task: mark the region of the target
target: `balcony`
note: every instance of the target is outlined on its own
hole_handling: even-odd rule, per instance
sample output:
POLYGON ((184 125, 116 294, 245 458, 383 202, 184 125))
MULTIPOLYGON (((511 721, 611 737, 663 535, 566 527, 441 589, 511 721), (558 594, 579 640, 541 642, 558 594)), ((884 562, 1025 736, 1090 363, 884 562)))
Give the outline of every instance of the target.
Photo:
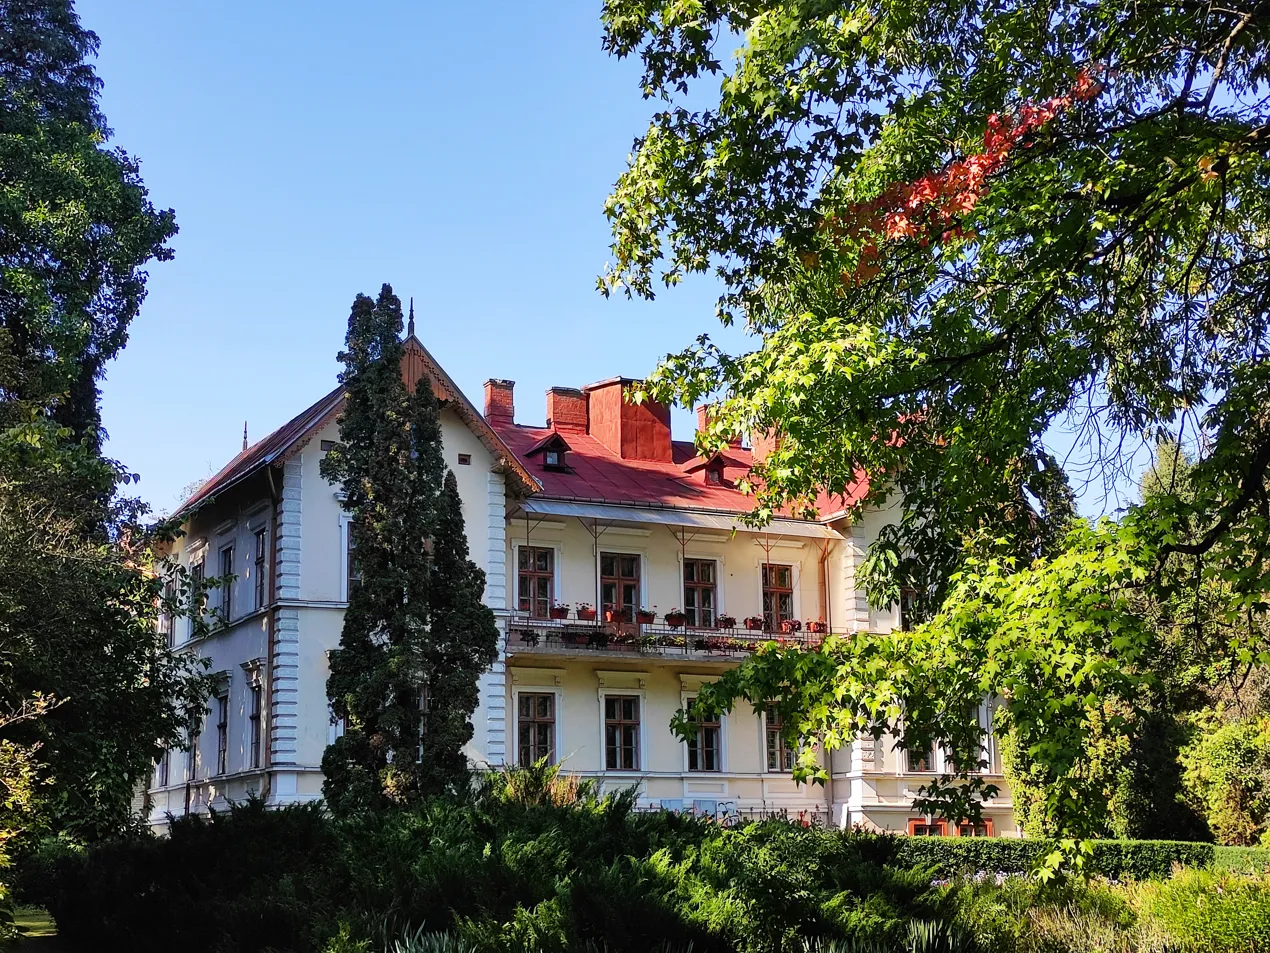
POLYGON ((619 655, 711 661, 735 660, 753 653, 759 646, 771 642, 803 648, 819 646, 826 634, 804 631, 773 633, 740 628, 698 628, 660 624, 637 624, 583 620, 533 619, 515 615, 508 623, 507 651, 509 655, 522 654, 558 655, 619 655))

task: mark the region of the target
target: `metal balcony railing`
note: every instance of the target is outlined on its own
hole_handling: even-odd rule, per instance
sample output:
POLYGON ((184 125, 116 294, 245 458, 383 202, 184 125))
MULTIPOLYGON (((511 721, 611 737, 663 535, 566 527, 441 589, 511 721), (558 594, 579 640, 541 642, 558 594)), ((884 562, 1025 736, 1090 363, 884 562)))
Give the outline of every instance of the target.
POLYGON ((740 657, 753 652, 761 645, 770 642, 808 648, 818 646, 826 633, 804 631, 775 633, 736 628, 706 628, 602 621, 533 619, 515 615, 508 624, 508 652, 529 651, 562 654, 581 652, 616 653, 670 656, 740 657))

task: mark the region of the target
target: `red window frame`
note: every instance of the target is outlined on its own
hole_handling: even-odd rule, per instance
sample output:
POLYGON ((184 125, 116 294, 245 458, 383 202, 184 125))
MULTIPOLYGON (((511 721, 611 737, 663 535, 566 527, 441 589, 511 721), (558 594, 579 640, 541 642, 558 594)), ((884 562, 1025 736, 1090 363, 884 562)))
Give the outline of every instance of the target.
POLYGON ((984 818, 979 826, 983 833, 979 833, 974 829, 969 821, 962 821, 957 824, 956 829, 956 836, 963 837, 990 837, 994 836, 993 827, 993 821, 989 818, 984 818), (970 833, 964 832, 970 828, 970 833))
POLYGON ((908 822, 908 835, 913 836, 947 836, 947 822, 941 819, 930 821, 925 818, 910 818, 908 822))

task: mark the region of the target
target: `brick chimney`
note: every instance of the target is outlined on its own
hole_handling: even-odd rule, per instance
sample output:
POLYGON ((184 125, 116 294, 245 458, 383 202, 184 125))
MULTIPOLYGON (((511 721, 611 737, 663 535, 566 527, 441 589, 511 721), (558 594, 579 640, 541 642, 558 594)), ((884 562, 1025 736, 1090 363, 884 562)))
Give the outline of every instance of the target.
POLYGON ((588 429, 588 397, 581 389, 562 387, 551 387, 546 393, 546 426, 559 432, 574 433, 586 433, 588 429))
MULTIPOLYGON (((710 425, 711 415, 711 406, 707 404, 703 404, 696 408, 697 420, 697 431, 702 432, 706 431, 710 425)), ((729 446, 736 448, 740 448, 742 444, 740 437, 733 436, 728 439, 729 446)))
POLYGON ((509 426, 514 423, 514 380, 490 379, 484 383, 484 416, 491 425, 498 426, 502 425, 509 426))
POLYGON ((775 429, 751 434, 751 442, 752 456, 754 464, 762 463, 773 449, 779 446, 780 438, 775 429))
POLYGON ((662 404, 648 401, 638 405, 629 403, 624 399, 624 389, 635 381, 623 378, 615 378, 584 387, 583 392, 588 401, 589 433, 622 459, 644 460, 669 463, 673 460, 669 408, 662 404))

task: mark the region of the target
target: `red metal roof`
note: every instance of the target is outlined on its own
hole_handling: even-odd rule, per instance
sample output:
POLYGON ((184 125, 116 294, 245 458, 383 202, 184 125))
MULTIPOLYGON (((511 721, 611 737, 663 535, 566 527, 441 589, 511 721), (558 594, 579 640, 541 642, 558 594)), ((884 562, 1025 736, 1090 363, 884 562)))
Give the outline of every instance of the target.
MULTIPOLYGON (((751 450, 731 447, 724 458, 724 485, 706 483, 699 468, 689 473, 687 467, 702 463, 692 441, 672 441, 672 463, 621 458, 590 434, 569 432, 566 438, 570 449, 566 457, 567 470, 546 469, 527 455, 554 432, 548 429, 514 424, 499 424, 494 427, 508 447, 528 466, 543 486, 540 496, 557 499, 620 504, 674 507, 741 513, 753 510, 755 500, 736 489, 735 482, 746 475, 753 461, 751 450)), ((868 485, 863 483, 854 486, 846 498, 824 495, 817 502, 821 517, 833 516, 863 497, 868 485)))
POLYGON ((244 479, 262 467, 274 462, 310 430, 322 425, 329 416, 337 412, 344 398, 343 386, 339 386, 284 425, 238 454, 223 468, 206 482, 182 504, 176 515, 185 514, 244 479))
MULTIPOLYGON (((309 436, 339 413, 345 396, 343 386, 338 386, 319 401, 261 440, 241 452, 182 504, 174 516, 185 515, 265 466, 285 460, 288 455, 304 446, 309 436)), ((499 436, 417 338, 410 336, 404 343, 402 366, 403 378, 411 388, 423 376, 429 377, 437 398, 455 411, 507 471, 522 492, 534 492, 540 483, 523 465, 519 457, 503 444, 499 436)))

